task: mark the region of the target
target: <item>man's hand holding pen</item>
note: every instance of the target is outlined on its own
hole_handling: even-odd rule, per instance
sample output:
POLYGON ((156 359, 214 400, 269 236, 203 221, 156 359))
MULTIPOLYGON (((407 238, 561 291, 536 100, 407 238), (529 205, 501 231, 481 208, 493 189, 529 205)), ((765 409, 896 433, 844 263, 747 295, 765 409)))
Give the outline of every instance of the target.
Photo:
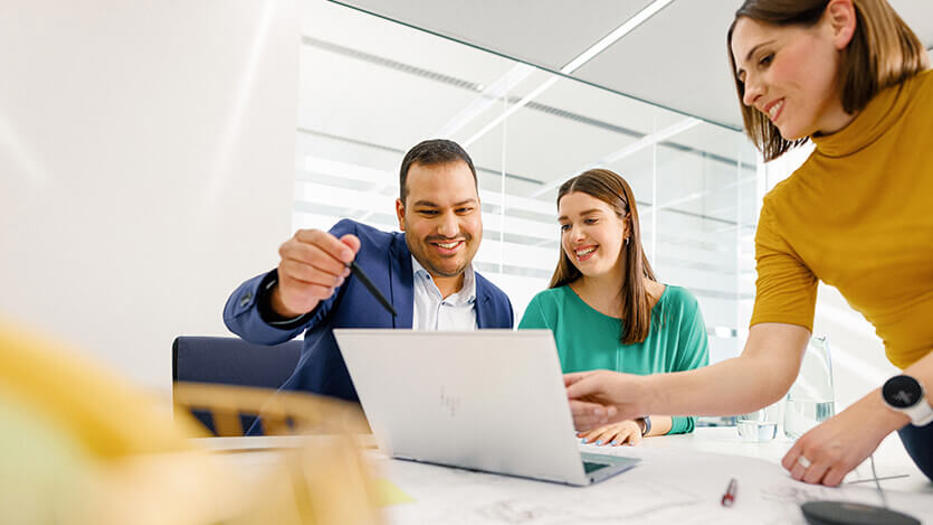
POLYGON ((345 235, 339 239, 327 232, 314 229, 303 229, 296 232, 293 237, 281 245, 279 252, 281 258, 278 268, 278 283, 272 293, 271 304, 276 313, 284 317, 297 317, 313 310, 320 301, 329 299, 350 273, 348 265, 353 261, 360 247, 360 240, 352 234, 345 235))

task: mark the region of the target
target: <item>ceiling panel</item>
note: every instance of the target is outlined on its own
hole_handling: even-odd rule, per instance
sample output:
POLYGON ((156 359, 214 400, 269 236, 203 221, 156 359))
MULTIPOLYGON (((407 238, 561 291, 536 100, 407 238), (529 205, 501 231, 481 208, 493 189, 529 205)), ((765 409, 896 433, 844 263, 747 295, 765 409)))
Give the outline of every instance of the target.
MULTIPOLYGON (((741 0, 676 0, 575 72, 573 76, 589 83, 736 129, 741 128, 741 118, 725 47, 725 33, 741 0)), ((340 4, 347 5, 554 71, 560 68, 647 5, 650 1, 589 0, 583 3, 558 0, 517 0, 506 2, 491 0, 449 0, 442 2, 423 0, 340 0, 340 4)), ((933 0, 891 0, 891 4, 917 33, 928 48, 933 46, 933 0)))
MULTIPOLYGON (((306 45, 320 45, 321 41, 327 44, 331 53, 340 54, 349 58, 368 60, 375 67, 392 67, 393 58, 404 57, 404 66, 413 73, 416 68, 438 75, 445 75, 454 79, 463 79, 482 84, 493 82, 514 65, 512 60, 488 53, 483 53, 458 43, 406 27, 396 23, 389 23, 333 3, 322 0, 311 0, 303 3, 301 11, 301 31, 306 45)), ((319 82, 327 79, 319 78, 319 82)))
POLYGON ((552 0, 392 0, 350 0, 337 2, 486 49, 526 62, 554 70, 558 70, 650 3, 650 0, 587 0, 581 3, 552 0))
POLYGON ((729 68, 724 36, 732 19, 735 9, 735 3, 718 0, 681 0, 671 4, 578 70, 573 76, 638 98, 682 111, 709 120, 739 128, 741 120, 739 105, 729 68))

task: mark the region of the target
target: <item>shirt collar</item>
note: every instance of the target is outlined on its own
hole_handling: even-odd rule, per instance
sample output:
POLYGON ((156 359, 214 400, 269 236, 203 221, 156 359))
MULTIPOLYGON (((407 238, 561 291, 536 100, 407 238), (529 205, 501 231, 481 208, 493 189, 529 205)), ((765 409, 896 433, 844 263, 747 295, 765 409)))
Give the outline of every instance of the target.
MULTIPOLYGON (((466 304, 475 302, 476 298, 476 286, 475 273, 471 262, 464 270, 464 280, 461 289, 443 300, 450 302, 461 304, 466 304)), ((412 254, 412 263, 413 275, 415 279, 419 279, 428 284, 440 293, 430 274, 419 262, 412 254)))
POLYGON ((883 90, 876 94, 853 120, 844 129, 828 135, 815 135, 810 137, 819 153, 832 158, 848 156, 863 149, 876 141, 901 118, 913 98, 912 94, 923 81, 918 77, 925 73, 921 73, 916 76, 883 90))

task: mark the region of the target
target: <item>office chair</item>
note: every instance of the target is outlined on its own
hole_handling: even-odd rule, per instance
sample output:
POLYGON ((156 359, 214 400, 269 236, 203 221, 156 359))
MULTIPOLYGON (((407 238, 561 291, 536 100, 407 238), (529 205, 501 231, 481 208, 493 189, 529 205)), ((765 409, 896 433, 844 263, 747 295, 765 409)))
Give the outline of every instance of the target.
MULTIPOLYGON (((268 346, 249 343, 239 338, 220 337, 180 336, 173 341, 172 354, 173 394, 176 383, 207 383, 265 388, 270 396, 290 375, 299 360, 303 341, 295 340, 273 346, 268 346)), ((207 411, 192 409, 191 413, 214 435, 220 435, 212 415, 207 411)), ((240 416, 242 431, 235 434, 240 435, 252 426, 255 416, 240 416)), ((224 425, 224 435, 231 435, 231 429, 229 425, 224 425)))

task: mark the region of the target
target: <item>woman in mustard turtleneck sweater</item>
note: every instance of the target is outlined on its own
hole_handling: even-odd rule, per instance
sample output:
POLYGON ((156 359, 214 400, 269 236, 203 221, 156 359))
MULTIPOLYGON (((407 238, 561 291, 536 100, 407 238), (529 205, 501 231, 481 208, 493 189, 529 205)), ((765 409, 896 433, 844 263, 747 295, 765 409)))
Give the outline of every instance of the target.
POLYGON ((729 50, 747 133, 769 161, 810 139, 816 150, 792 176, 778 185, 765 197, 756 237, 757 292, 748 340, 741 356, 703 369, 642 377, 603 371, 569 374, 565 379, 577 427, 582 429, 646 414, 722 415, 749 412, 780 400, 795 380, 811 332, 819 279, 838 288, 850 304, 871 322, 884 343, 887 356, 904 374, 880 387, 799 438, 781 462, 794 479, 834 486, 873 452, 883 438, 896 429, 915 464, 933 480, 933 224, 933 75, 925 48, 885 0, 745 0, 728 32, 729 50), (922 385, 932 394, 923 400, 922 385), (910 414, 895 408, 911 405, 910 414))

